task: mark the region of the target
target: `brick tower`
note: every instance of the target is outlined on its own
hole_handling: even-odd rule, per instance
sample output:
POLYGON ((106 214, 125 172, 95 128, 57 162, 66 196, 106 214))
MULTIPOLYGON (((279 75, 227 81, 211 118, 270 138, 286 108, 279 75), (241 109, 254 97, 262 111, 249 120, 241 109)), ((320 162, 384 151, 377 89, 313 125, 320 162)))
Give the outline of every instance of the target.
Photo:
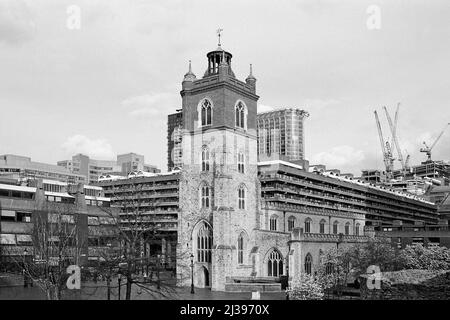
POLYGON ((177 267, 178 285, 191 285, 192 278, 195 287, 209 287, 213 290, 224 290, 227 277, 240 276, 250 276, 252 272, 252 262, 250 258, 250 251, 253 246, 252 235, 259 225, 259 182, 257 178, 257 149, 256 120, 257 108, 256 81, 251 71, 245 82, 237 80, 231 68, 232 54, 221 48, 220 41, 218 48, 206 54, 208 65, 203 78, 197 79, 189 64, 189 70, 184 77, 181 94, 184 126, 182 145, 183 167, 180 180, 179 200, 180 209, 178 230, 177 267))

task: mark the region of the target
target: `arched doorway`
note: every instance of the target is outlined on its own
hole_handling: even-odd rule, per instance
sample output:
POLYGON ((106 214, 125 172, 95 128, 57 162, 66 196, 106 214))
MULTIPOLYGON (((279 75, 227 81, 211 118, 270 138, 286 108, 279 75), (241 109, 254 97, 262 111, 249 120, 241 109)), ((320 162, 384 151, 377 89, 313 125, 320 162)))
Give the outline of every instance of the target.
POLYGON ((209 277, 209 272, 207 268, 203 266, 202 268, 203 270, 204 282, 203 280, 204 286, 204 287, 208 287, 210 286, 209 277))

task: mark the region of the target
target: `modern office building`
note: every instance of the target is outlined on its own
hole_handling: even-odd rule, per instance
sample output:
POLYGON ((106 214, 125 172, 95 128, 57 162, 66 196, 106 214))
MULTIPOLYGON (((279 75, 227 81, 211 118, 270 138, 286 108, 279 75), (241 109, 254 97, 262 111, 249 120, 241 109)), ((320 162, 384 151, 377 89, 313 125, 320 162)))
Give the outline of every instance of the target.
POLYGON ((84 183, 87 181, 85 175, 83 175, 65 168, 56 165, 32 161, 30 157, 8 154, 4 155, 0 155, 0 176, 7 177, 14 179, 26 179, 30 178, 37 179, 48 179, 66 182, 69 183, 84 183))
POLYGON ((304 119, 310 115, 304 110, 293 108, 283 108, 257 114, 258 155, 260 160, 271 158, 276 155, 289 161, 305 160, 305 146, 304 123, 304 119))
POLYGON ((183 122, 183 118, 181 110, 177 110, 177 112, 172 114, 168 114, 168 126, 167 137, 168 153, 167 157, 168 163, 168 171, 181 168, 182 162, 182 138, 183 122))
POLYGON ((145 164, 143 155, 132 153, 128 153, 126 154, 118 155, 116 161, 110 160, 101 160, 91 159, 89 156, 81 154, 74 155, 71 160, 58 161, 56 165, 66 168, 74 173, 83 175, 90 184, 96 183, 101 175, 108 173, 116 173, 127 174, 132 171, 157 172, 161 171, 155 166, 145 164))

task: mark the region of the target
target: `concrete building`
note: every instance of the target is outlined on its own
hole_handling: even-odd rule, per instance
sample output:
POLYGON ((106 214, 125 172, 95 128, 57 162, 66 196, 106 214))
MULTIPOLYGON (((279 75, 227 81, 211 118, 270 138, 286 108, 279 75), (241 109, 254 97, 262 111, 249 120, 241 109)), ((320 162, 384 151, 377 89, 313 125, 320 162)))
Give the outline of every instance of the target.
POLYGON ((168 149, 168 171, 181 168, 182 162, 182 147, 181 149, 183 123, 183 119, 181 110, 177 110, 177 112, 172 114, 168 114, 168 129, 167 133, 168 149))
POLYGON ((157 167, 150 165, 144 163, 144 156, 134 153, 128 153, 126 154, 118 155, 116 161, 110 160, 100 160, 92 159, 88 156, 81 154, 74 155, 71 160, 58 161, 57 165, 65 168, 74 173, 82 175, 86 177, 86 181, 91 184, 95 184, 101 175, 109 173, 116 173, 127 174, 130 172, 138 170, 148 172, 161 172, 157 167))
POLYGON ((29 178, 38 179, 50 179, 74 184, 77 183, 84 183, 87 181, 85 176, 76 172, 70 170, 56 165, 32 161, 30 157, 8 154, 4 155, 0 155, 0 176, 7 177, 14 179, 25 179, 29 178))
POLYGON ((28 180, 25 185, 18 181, 1 179, 0 184, 0 261, 6 264, 22 258, 23 255, 32 256, 34 251, 32 237, 38 216, 51 224, 55 222, 58 215, 62 215, 63 220, 70 225, 76 225, 79 246, 79 253, 78 262, 80 266, 88 264, 90 260, 99 260, 101 250, 117 244, 115 238, 115 224, 117 220, 110 214, 115 212, 108 209, 108 213, 102 208, 109 207, 110 199, 104 196, 102 188, 83 184, 73 185, 53 180, 28 180))
POLYGON ((120 213, 121 220, 125 227, 130 221, 126 219, 127 215, 127 205, 131 200, 134 204, 133 209, 140 214, 146 227, 153 235, 143 242, 143 249, 142 254, 146 257, 153 257, 157 255, 161 255, 166 267, 174 268, 177 239, 177 225, 179 210, 179 173, 174 171, 166 174, 150 174, 152 173, 131 174, 127 177, 106 175, 101 178, 98 184, 104 190, 105 196, 111 198, 111 206, 117 209, 120 213))
POLYGON ((304 110, 293 108, 284 108, 262 113, 258 113, 257 118, 258 153, 259 159, 262 160, 269 158, 273 155, 278 155, 289 161, 305 160, 305 146, 304 123, 304 119, 310 115, 304 110))

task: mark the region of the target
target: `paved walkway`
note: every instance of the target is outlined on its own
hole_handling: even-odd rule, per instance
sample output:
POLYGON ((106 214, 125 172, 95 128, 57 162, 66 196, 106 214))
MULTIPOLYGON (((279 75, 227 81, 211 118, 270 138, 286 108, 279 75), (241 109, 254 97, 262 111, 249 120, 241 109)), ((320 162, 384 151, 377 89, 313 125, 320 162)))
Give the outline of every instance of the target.
MULTIPOLYGON (((132 300, 158 300, 162 299, 166 300, 251 300, 251 292, 242 293, 218 292, 203 288, 195 288, 195 294, 190 294, 190 287, 184 288, 175 287, 171 285, 163 286, 161 290, 157 290, 156 287, 149 287, 150 291, 133 285, 131 297, 132 300)), ((0 285, 0 300, 41 300, 46 299, 44 292, 35 284, 33 287, 23 288, 23 280, 21 277, 14 277, 15 280, 6 285, 0 285)), ((105 281, 94 282, 90 281, 88 282, 83 282, 81 291, 66 291, 63 298, 67 300, 107 300, 107 287, 105 281)), ((261 293, 261 300, 285 300, 285 292, 271 292, 269 293, 261 293)), ((110 300, 119 300, 118 291, 118 283, 116 278, 111 283, 111 288, 110 300)), ((125 281, 122 282, 121 289, 121 299, 125 299, 125 281)))

